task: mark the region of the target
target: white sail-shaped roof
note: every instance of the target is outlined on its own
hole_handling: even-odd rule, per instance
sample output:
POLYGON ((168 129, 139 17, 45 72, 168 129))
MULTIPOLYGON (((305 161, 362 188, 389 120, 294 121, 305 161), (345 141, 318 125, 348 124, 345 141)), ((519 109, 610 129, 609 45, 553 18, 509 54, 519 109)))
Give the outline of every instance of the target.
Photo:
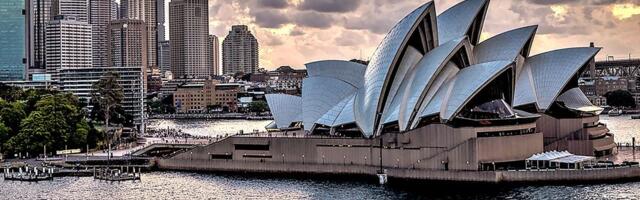
POLYGON ((416 107, 416 105, 421 103, 429 88, 440 72, 445 66, 448 61, 459 49, 464 47, 469 42, 464 38, 454 40, 439 46, 431 51, 421 59, 405 78, 400 87, 400 91, 395 95, 389 107, 383 114, 383 123, 388 123, 398 121, 400 125, 400 130, 404 130, 409 121, 409 117, 416 107))
MULTIPOLYGON (((365 73, 363 87, 359 89, 354 102, 354 109, 356 121, 365 136, 371 136, 380 117, 378 113, 383 109, 386 98, 386 94, 391 83, 395 77, 390 77, 395 71, 403 51, 407 46, 410 35, 415 32, 424 19, 433 20, 432 13, 436 12, 432 2, 428 2, 412 12, 395 25, 382 41, 372 56, 365 73)), ((432 41, 437 42, 437 33, 430 27, 433 37, 432 41)), ((435 21, 431 24, 436 25, 435 21)))
POLYGON ((449 41, 462 37, 471 32, 474 32, 474 35, 469 35, 469 39, 473 45, 476 45, 479 40, 480 35, 489 0, 465 0, 446 10, 437 17, 438 28, 439 44, 443 44, 449 41))
POLYGON ((410 46, 408 46, 406 51, 400 63, 394 79, 393 80, 390 88, 388 94, 387 92, 388 99, 385 106, 384 110, 388 110, 391 103, 391 99, 397 94, 400 87, 406 81, 408 77, 413 76, 410 74, 406 74, 413 69, 423 56, 418 50, 410 46))
POLYGON ((514 97, 514 106, 519 106, 528 104, 530 100, 525 98, 528 94, 522 94, 535 91, 536 97, 536 102, 538 109, 545 110, 554 102, 556 98, 571 79, 584 66, 597 54, 600 48, 583 47, 581 48, 572 48, 556 50, 540 54, 530 57, 525 61, 524 70, 531 70, 531 76, 534 88, 535 89, 527 88, 527 79, 523 78, 518 78, 514 97))
POLYGON ((559 96, 556 101, 561 102, 568 108, 579 111, 593 113, 598 114, 602 112, 603 108, 596 106, 594 106, 586 96, 580 89, 576 87, 568 90, 559 96))
POLYGON ((363 82, 364 74, 366 66, 359 63, 347 61, 337 60, 325 60, 321 61, 318 61, 305 64, 307 71, 308 77, 325 77, 334 78, 348 83, 358 88, 362 86, 363 82))
POLYGON ((338 126, 355 122, 353 110, 353 103, 355 98, 355 94, 352 94, 344 99, 321 117, 316 123, 332 127, 338 126))
POLYGON ((440 115, 441 119, 445 121, 451 120, 480 90, 497 77, 511 67, 513 61, 493 61, 470 66, 461 70, 454 78, 450 94, 443 99, 440 115))
POLYGON ((298 96, 289 95, 285 94, 266 94, 265 97, 266 99, 275 122, 278 128, 285 128, 289 127, 292 122, 298 122, 302 121, 302 98, 298 96))
POLYGON ((322 117, 323 115, 346 97, 353 94, 356 89, 354 86, 348 83, 334 78, 322 77, 311 77, 303 79, 302 94, 302 104, 303 124, 305 130, 311 130, 316 121, 322 117))
POLYGON ((529 49, 538 26, 529 26, 508 31, 492 37, 480 43, 474 47, 474 51, 476 62, 480 63, 500 60, 515 61, 518 55, 524 51, 525 57, 528 56, 529 49))

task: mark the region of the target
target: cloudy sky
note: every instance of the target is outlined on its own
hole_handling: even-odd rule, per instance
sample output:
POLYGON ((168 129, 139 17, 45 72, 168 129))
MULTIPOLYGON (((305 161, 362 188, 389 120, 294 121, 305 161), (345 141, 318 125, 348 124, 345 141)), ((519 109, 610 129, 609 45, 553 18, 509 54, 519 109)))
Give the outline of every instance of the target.
MULTIPOLYGON (((223 39, 233 24, 247 24, 258 39, 260 46, 260 66, 271 70, 282 65, 289 65, 299 69, 307 62, 326 59, 345 59, 358 58, 367 60, 389 29, 405 15, 428 0, 209 0, 210 32, 223 39)), ((640 57, 640 0, 492 0, 483 30, 482 39, 519 27, 538 24, 539 26, 532 51, 535 54, 558 48, 586 46, 592 41, 604 48, 597 57, 603 60, 606 56, 623 57, 640 57)), ((435 0, 437 14, 461 1, 459 0, 435 0)))

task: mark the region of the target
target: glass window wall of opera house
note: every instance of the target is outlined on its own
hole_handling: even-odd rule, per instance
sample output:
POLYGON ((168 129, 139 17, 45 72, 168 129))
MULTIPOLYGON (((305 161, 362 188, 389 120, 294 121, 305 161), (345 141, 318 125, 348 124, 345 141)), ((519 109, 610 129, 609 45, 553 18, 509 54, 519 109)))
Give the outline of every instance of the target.
POLYGON ((555 50, 535 55, 529 54, 538 26, 529 26, 507 31, 482 41, 480 37, 489 5, 489 0, 465 0, 436 16, 434 2, 425 3, 401 19, 389 32, 376 49, 367 65, 349 61, 325 60, 306 64, 308 75, 303 81, 301 96, 271 94, 265 95, 275 121, 266 127, 269 132, 268 136, 238 136, 193 150, 193 154, 183 154, 176 157, 194 156, 198 152, 204 155, 225 155, 225 159, 258 160, 262 162, 298 162, 330 164, 377 165, 388 167, 439 170, 473 170, 494 169, 498 166, 524 168, 525 160, 535 154, 556 150, 587 156, 600 156, 614 153, 613 136, 598 117, 602 109, 591 104, 577 87, 577 77, 591 62, 600 49, 591 47, 578 47, 555 50), (255 144, 268 145, 256 154, 269 156, 241 157, 255 152, 232 148, 240 144, 255 144))

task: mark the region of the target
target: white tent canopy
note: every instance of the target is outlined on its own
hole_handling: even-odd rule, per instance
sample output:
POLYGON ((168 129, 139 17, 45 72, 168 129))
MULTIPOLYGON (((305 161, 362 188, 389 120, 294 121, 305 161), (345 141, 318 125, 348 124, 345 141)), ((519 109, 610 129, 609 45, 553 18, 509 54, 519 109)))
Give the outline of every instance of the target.
POLYGON ((528 158, 527 161, 547 161, 557 163, 561 163, 572 164, 595 160, 595 157, 590 156, 586 156, 576 155, 572 154, 567 151, 557 151, 553 150, 555 151, 544 152, 544 153, 535 154, 528 158))

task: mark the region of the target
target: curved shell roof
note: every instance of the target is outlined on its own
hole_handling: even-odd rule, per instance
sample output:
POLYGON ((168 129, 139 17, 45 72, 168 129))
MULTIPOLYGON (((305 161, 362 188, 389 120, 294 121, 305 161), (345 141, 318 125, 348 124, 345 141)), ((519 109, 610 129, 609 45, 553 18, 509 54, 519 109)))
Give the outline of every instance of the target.
POLYGON ((352 94, 344 99, 321 117, 316 123, 332 127, 338 126, 355 122, 353 108, 353 103, 355 99, 355 94, 352 94))
POLYGON ((336 60, 325 60, 321 61, 318 61, 305 64, 307 71, 308 77, 325 77, 334 78, 348 83, 352 85, 357 88, 361 87, 363 83, 364 74, 366 66, 359 63, 352 62, 348 61, 336 60))
MULTIPOLYGON (((516 29, 499 34, 484 41, 475 46, 474 51, 475 58, 477 63, 489 62, 499 60, 515 61, 518 55, 522 52, 525 47, 530 46, 538 26, 529 26, 516 29)), ((524 57, 528 56, 529 49, 524 49, 525 53, 524 57)))
POLYGON ((302 109, 304 129, 307 130, 311 130, 315 122, 323 116, 323 115, 346 97, 353 94, 356 89, 354 86, 348 83, 337 79, 325 77, 317 77, 311 77, 304 79, 302 89, 302 109))
POLYGON ((586 96, 580 89, 576 87, 568 90, 559 96, 558 95, 557 102, 563 102, 566 107, 572 109, 579 111, 585 112, 589 112, 598 114, 603 111, 603 108, 596 106, 594 106, 586 96))
POLYGON ((302 98, 298 96, 289 95, 283 94, 266 94, 265 97, 269 106, 275 122, 278 128, 284 128, 289 127, 292 122, 297 122, 302 121, 302 98))
POLYGON ((554 102, 556 98, 574 75, 594 57, 600 48, 582 47, 583 48, 571 48, 556 50, 540 54, 527 58, 524 66, 523 73, 527 70, 531 70, 531 80, 527 80, 526 76, 520 76, 516 83, 516 88, 514 98, 514 106, 519 106, 531 103, 530 95, 525 93, 535 92, 536 102, 538 109, 545 110, 554 102), (527 86, 532 86, 532 88, 527 88, 527 86))
POLYGON ((440 116, 442 120, 447 121, 453 118, 465 105, 469 101, 486 85, 512 66, 513 61, 495 61, 493 62, 488 62, 470 66, 461 70, 452 81, 453 83, 450 93, 443 98, 440 116))
POLYGON ((435 9, 432 2, 428 2, 412 12, 395 25, 382 41, 372 56, 365 73, 363 87, 359 89, 354 104, 355 117, 358 125, 366 136, 372 136, 376 123, 379 118, 378 113, 384 105, 379 105, 385 100, 389 79, 393 79, 390 75, 396 71, 395 67, 403 50, 407 45, 408 38, 416 29, 418 24, 427 16, 427 13, 433 13, 435 9))
POLYGON ((405 78, 400 87, 400 91, 395 95, 391 102, 389 109, 383 114, 383 123, 389 123, 394 121, 398 121, 400 126, 400 130, 404 130, 408 122, 410 116, 414 111, 417 105, 421 103, 431 85, 450 58, 461 48, 468 44, 467 38, 462 38, 448 42, 438 47, 427 53, 415 66, 405 78))
POLYGON ((388 110, 391 103, 391 98, 397 95, 398 91, 403 83, 405 83, 407 78, 413 76, 410 74, 406 74, 413 69, 416 64, 420 61, 423 56, 420 52, 413 47, 409 46, 406 51, 399 66, 395 76, 396 77, 393 81, 390 90, 387 94, 389 98, 386 103, 384 110, 388 110))
MULTIPOLYGON (((468 32, 470 28, 476 28, 478 33, 482 30, 482 26, 474 27, 473 26, 474 21, 478 18, 484 19, 485 9, 489 1, 490 0, 465 0, 446 10, 437 17, 438 27, 439 44, 443 44, 449 41, 465 36, 468 32)), ((470 40, 474 40, 476 41, 480 38, 470 38, 470 40)), ((479 37, 480 34, 476 35, 479 37)))

